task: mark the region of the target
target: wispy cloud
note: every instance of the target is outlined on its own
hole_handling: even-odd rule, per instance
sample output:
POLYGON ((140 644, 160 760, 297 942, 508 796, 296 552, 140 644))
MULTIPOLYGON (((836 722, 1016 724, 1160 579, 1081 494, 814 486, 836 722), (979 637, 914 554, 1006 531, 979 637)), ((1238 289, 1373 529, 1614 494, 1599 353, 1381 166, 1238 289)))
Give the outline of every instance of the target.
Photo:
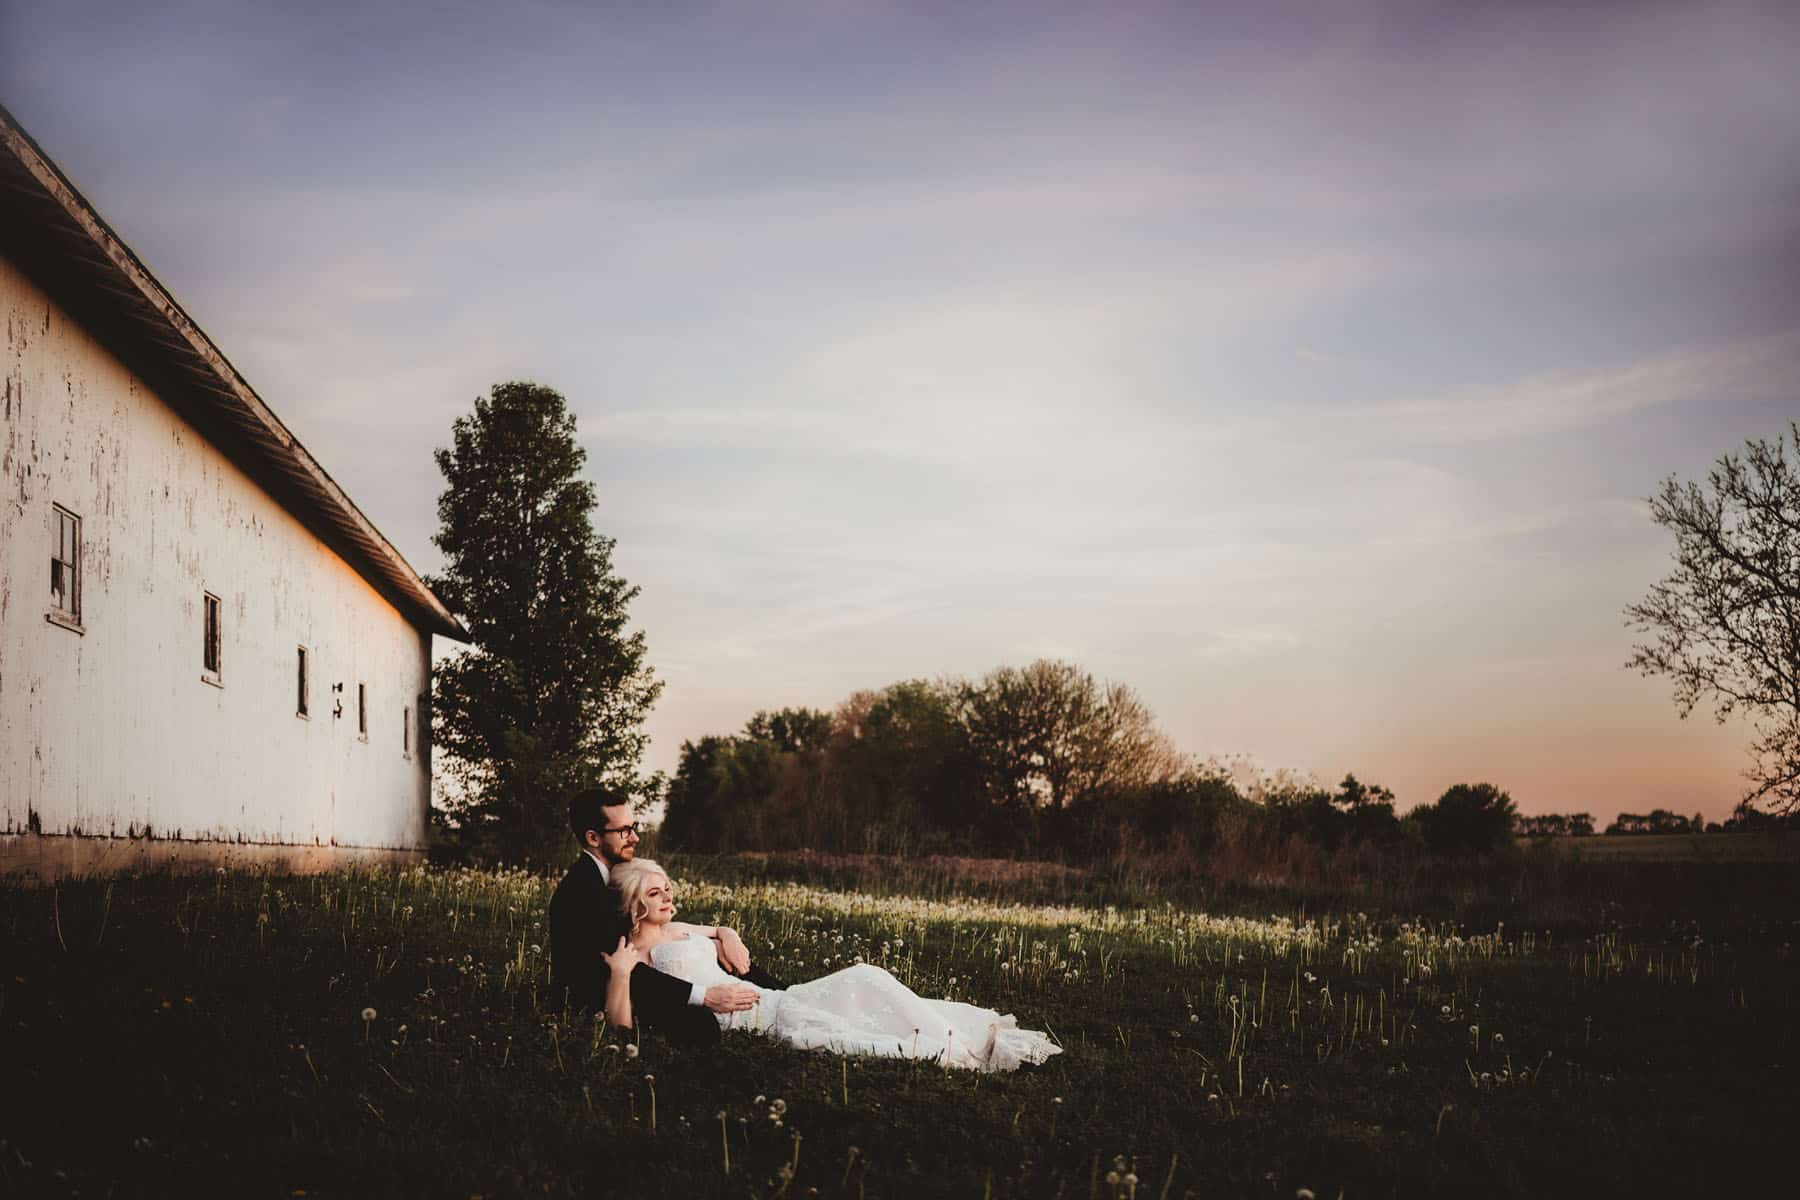
POLYGON ((1615 367, 1552 373, 1441 396, 1359 406, 1352 414, 1337 413, 1337 424, 1356 431, 1362 440, 1389 445, 1485 442, 1571 432, 1621 420, 1643 410, 1688 403, 1722 403, 1778 395, 1800 395, 1800 329, 1718 345, 1679 349, 1615 367))

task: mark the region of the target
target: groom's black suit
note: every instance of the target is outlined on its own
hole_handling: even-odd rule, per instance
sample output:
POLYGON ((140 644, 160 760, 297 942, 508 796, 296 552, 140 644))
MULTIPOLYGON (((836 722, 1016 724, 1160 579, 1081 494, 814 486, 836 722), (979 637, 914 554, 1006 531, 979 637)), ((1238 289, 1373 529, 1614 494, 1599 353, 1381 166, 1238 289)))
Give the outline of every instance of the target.
MULTIPOLYGON (((580 854, 554 891, 549 910, 553 981, 564 988, 572 1002, 597 1014, 603 1013, 609 969, 600 955, 612 952, 631 929, 614 892, 602 877, 598 864, 586 853, 580 854)), ((632 972, 630 987, 633 1015, 639 1023, 681 1043, 710 1046, 720 1040, 719 1024, 710 1009, 689 1003, 693 985, 641 962, 632 972)), ((754 965, 742 978, 761 987, 778 988, 786 986, 754 965)))

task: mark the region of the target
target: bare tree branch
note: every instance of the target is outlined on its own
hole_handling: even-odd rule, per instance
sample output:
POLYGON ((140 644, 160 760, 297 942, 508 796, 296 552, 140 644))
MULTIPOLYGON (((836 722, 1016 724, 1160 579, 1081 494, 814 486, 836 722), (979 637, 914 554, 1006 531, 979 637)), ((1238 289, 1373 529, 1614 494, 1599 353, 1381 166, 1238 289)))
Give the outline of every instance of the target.
MULTIPOLYGON (((1674 703, 1683 719, 1708 700, 1718 721, 1740 711, 1752 719, 1750 785, 1742 805, 1764 804, 1784 813, 1800 806, 1800 475, 1787 455, 1785 440, 1749 440, 1742 455, 1722 455, 1703 485, 1668 479, 1650 502, 1652 519, 1676 536, 1675 570, 1623 613, 1627 626, 1651 639, 1636 645, 1626 665, 1646 676, 1668 676, 1674 683, 1674 703)), ((1800 421, 1788 429, 1795 449, 1800 453, 1800 421)))

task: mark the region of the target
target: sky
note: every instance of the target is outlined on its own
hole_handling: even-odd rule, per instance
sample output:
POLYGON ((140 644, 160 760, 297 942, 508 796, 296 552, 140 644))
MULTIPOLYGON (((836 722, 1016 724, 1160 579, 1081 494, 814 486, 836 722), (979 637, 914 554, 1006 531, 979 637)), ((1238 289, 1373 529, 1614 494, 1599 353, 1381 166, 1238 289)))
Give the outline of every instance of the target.
POLYGON ((736 730, 759 708, 836 705, 856 690, 1060 657, 1139 691, 1182 751, 1392 787, 1403 810, 1466 780, 1503 786, 1525 812, 1671 809, 1723 818, 1743 789, 1745 727, 1677 716, 1668 682, 1634 674, 1622 611, 1672 568, 1673 537, 1650 521, 1647 496, 1800 416, 1800 9, 1781 4, 1261 3, 1247 5, 998 3, 45 4, 0 0, 0 98, 352 497, 420 572, 437 569, 434 448, 493 383, 527 377, 561 390, 575 412, 617 570, 642 590, 630 611, 664 687, 647 766, 673 771, 682 740, 736 730))

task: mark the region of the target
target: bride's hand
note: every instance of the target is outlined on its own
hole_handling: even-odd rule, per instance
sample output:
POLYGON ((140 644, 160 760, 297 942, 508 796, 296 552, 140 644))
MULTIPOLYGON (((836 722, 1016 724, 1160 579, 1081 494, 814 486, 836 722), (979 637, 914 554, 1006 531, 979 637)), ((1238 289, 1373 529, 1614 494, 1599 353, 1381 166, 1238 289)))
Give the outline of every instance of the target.
POLYGON ((628 973, 641 963, 647 961, 642 952, 625 937, 621 936, 618 945, 611 954, 602 953, 602 957, 611 971, 628 973))

